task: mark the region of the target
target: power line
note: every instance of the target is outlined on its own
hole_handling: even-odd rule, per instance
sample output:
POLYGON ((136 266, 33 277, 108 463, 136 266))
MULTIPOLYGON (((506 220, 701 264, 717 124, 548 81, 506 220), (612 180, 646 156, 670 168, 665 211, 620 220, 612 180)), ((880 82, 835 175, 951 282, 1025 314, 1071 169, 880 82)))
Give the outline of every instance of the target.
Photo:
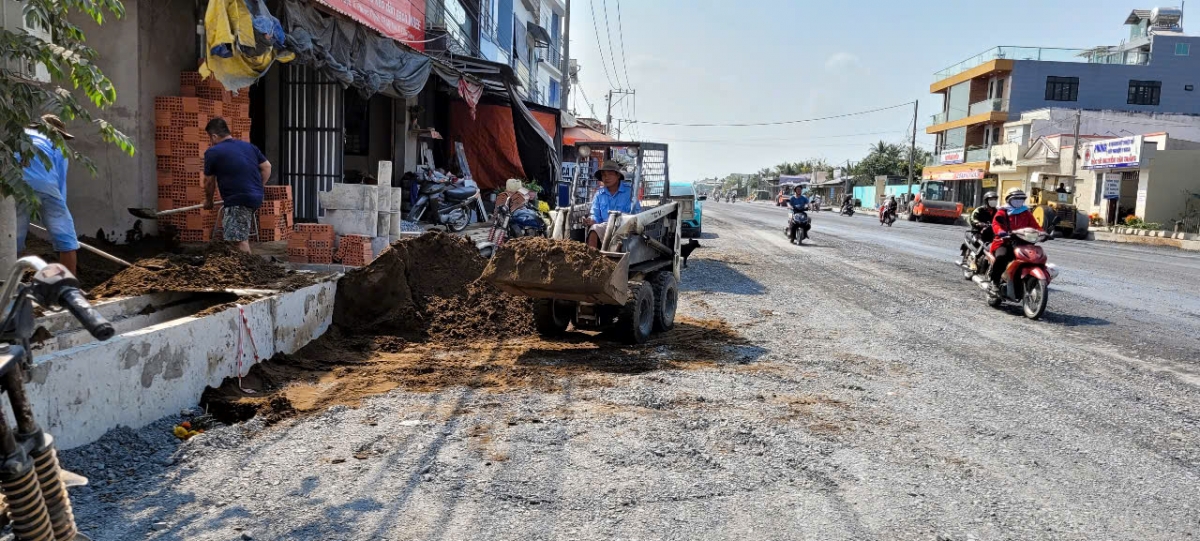
POLYGON ((785 125, 813 122, 868 114, 909 106, 913 103, 912 102, 902 103, 902 104, 856 112, 817 118, 770 122, 746 123, 716 124, 712 123, 679 123, 663 122, 641 121, 632 121, 642 124, 648 125, 682 127, 751 127, 785 125))
POLYGON ((591 11, 597 45, 601 58, 601 63, 610 86, 610 88, 615 88, 619 85, 614 84, 612 77, 609 73, 607 64, 605 60, 604 50, 601 41, 598 28, 598 23, 594 6, 595 0, 590 0, 589 4, 591 11))
POLYGON ((611 36, 611 28, 609 20, 609 15, 607 5, 607 0, 603 0, 602 8, 605 16, 606 36, 608 44, 609 59, 612 64, 614 77, 619 85, 621 82, 620 77, 620 73, 617 69, 615 54, 611 36))
MULTIPOLYGON (((826 135, 806 137, 788 138, 781 138, 777 137, 769 138, 755 138, 751 139, 745 138, 721 139, 673 139, 674 142, 687 142, 710 143, 733 142, 782 142, 797 141, 820 140, 834 138, 843 138, 856 137, 899 134, 908 132, 896 131, 887 131, 845 134, 826 135)), ((903 142, 908 143, 907 138, 903 142)))
POLYGON ((596 118, 596 113, 594 107, 586 95, 586 93, 582 85, 576 85, 586 104, 587 104, 592 115, 592 118, 596 118))
POLYGON ((622 60, 622 67, 624 71, 626 86, 632 88, 632 86, 627 69, 627 57, 623 33, 623 21, 621 9, 621 4, 620 0, 616 0, 617 11, 618 15, 618 27, 622 60))

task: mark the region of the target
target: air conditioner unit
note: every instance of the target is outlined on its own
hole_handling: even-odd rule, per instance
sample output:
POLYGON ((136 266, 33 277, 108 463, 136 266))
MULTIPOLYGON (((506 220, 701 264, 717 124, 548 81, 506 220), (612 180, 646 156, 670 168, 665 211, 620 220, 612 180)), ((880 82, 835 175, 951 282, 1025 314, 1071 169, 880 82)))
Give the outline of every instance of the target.
MULTIPOLYGON (((14 32, 24 31, 47 42, 51 41, 51 34, 48 29, 43 28, 29 20, 24 13, 23 3, 12 0, 0 0, 0 25, 7 30, 14 32)), ((9 60, 8 68, 32 79, 42 82, 50 82, 49 72, 43 64, 30 62, 18 66, 12 64, 16 62, 9 60)))

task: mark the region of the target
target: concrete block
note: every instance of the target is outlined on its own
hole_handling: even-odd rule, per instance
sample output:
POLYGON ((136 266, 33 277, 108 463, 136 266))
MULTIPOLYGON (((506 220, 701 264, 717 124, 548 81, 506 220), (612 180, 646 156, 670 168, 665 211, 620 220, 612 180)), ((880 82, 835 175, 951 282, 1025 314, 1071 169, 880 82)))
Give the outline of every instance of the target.
POLYGON ((384 213, 392 212, 392 205, 391 186, 378 186, 378 211, 384 213))
POLYGON ((389 218, 389 228, 388 235, 392 237, 399 237, 401 232, 401 212, 391 212, 389 218))
POLYGON ((392 214, 384 212, 378 212, 377 235, 381 237, 386 237, 390 235, 392 214))
POLYGON ((392 240, 389 236, 380 236, 372 239, 372 252, 375 257, 378 257, 382 252, 385 249, 391 244, 392 240))
POLYGON ((398 187, 391 187, 391 193, 392 201, 391 203, 393 212, 401 212, 403 209, 403 189, 398 187))
POLYGON ((369 185, 335 183, 329 192, 319 192, 319 200, 321 207, 325 209, 378 211, 379 186, 369 185))
POLYGON ((336 235, 341 236, 354 234, 375 237, 378 232, 378 213, 373 210, 338 210, 326 209, 325 216, 320 218, 319 223, 332 225, 336 235))

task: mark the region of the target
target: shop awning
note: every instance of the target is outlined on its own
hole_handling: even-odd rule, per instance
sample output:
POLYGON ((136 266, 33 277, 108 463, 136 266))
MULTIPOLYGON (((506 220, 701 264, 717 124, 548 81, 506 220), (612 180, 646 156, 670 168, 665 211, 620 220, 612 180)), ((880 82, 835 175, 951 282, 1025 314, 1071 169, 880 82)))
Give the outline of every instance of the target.
POLYGON ((527 23, 527 29, 529 37, 533 40, 536 45, 542 46, 546 46, 552 43, 551 37, 548 31, 543 27, 531 21, 527 23))
POLYGON ((583 126, 578 126, 564 129, 563 141, 565 146, 572 146, 581 143, 601 141, 617 141, 615 139, 606 134, 583 126))

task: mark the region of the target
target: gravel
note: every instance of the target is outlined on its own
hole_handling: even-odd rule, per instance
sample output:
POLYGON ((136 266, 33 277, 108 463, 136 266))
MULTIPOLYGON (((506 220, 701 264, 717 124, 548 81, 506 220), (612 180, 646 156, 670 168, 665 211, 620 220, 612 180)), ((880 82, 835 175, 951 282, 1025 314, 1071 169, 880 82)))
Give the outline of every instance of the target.
POLYGON ((1050 259, 1064 262, 1063 289, 1053 288, 1047 320, 1030 323, 1015 312, 987 309, 976 286, 963 281, 949 261, 956 249, 956 229, 901 222, 884 231, 868 219, 816 214, 811 246, 788 246, 781 230, 785 216, 765 204, 710 204, 705 213, 707 237, 685 271, 679 314, 700 318, 724 317, 751 345, 730 346, 731 359, 692 369, 605 374, 611 385, 576 385, 554 394, 527 389, 496 393, 459 388, 432 393, 391 392, 353 409, 340 406, 268 427, 258 421, 214 429, 183 443, 170 436, 175 417, 137 431, 117 430, 91 445, 63 453, 64 465, 93 479, 94 485, 71 492, 82 530, 98 540, 153 540, 662 539, 964 540, 1187 539, 1200 531, 1200 440, 1196 358, 1200 360, 1200 300, 1194 286, 1200 259, 1163 251, 1130 251, 1096 243, 1049 245, 1050 259), (1120 309, 1135 299, 1170 298, 1171 311, 1150 305, 1136 312, 1120 309), (1155 280, 1130 279, 1130 269, 1156 267, 1155 280))

